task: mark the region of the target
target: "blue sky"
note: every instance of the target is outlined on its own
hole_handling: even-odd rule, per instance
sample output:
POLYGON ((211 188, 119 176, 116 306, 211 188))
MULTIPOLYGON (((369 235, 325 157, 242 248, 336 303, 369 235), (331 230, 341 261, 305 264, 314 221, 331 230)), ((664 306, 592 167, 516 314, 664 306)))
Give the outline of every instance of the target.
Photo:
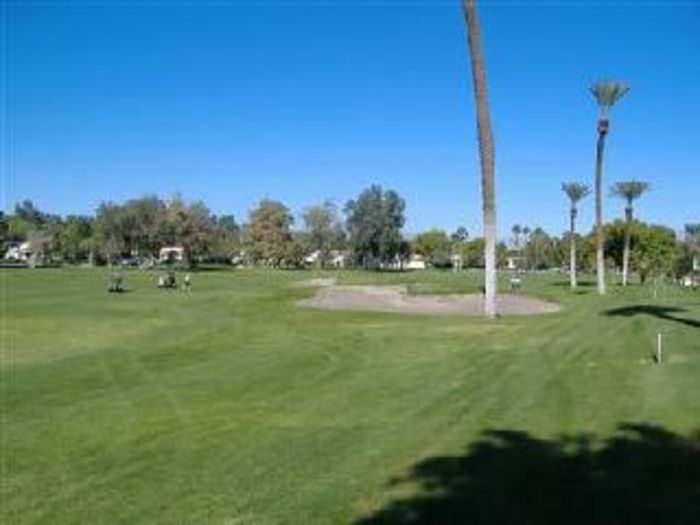
MULTIPOLYGON (((44 210, 61 213, 91 213, 102 199, 118 201, 148 193, 204 200, 215 213, 232 213, 242 220, 261 197, 280 199, 296 212, 329 198, 341 205, 372 182, 397 190, 407 201, 407 231, 412 232, 435 226, 451 230, 463 223, 473 234, 480 231, 480 194, 473 100, 464 26, 459 1, 323 1, 37 2, 3 1, 3 116, 3 207, 9 211, 19 199, 30 198, 44 210)), ((700 2, 525 1, 482 1, 480 7, 495 138, 499 229, 504 236, 514 223, 540 225, 557 234, 566 228, 566 201, 560 189, 561 181, 593 182, 596 107, 586 88, 596 77, 617 77, 631 83, 631 93, 613 110, 606 162, 606 182, 634 178, 649 181, 653 190, 638 203, 640 218, 679 227, 700 217, 700 2)), ((582 205, 581 228, 591 227, 593 202, 590 198, 582 205)), ((621 214, 622 203, 606 198, 606 217, 621 214)))

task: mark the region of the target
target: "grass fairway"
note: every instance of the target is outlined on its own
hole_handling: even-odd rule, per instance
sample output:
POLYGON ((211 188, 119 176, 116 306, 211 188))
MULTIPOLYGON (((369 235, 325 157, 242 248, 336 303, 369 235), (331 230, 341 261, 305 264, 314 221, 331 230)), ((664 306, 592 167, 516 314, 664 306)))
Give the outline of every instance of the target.
MULTIPOLYGON (((572 294, 561 276, 525 276, 525 292, 561 302, 563 311, 545 316, 496 319, 403 316, 392 314, 320 311, 296 307, 296 301, 314 292, 288 284, 311 277, 311 272, 204 271, 194 274, 192 294, 156 290, 154 274, 127 271, 128 294, 106 294, 107 269, 55 269, 51 270, 2 270, 2 523, 124 523, 331 524, 357 521, 395 523, 461 523, 475 510, 474 524, 514 516, 519 523, 554 522, 572 512, 563 522, 577 523, 575 506, 561 507, 567 479, 584 491, 593 506, 640 518, 666 517, 665 524, 699 517, 698 450, 675 439, 700 428, 700 295, 666 288, 655 301, 649 288, 612 289, 602 300, 589 285, 572 294), (658 331, 664 332, 668 361, 660 366, 648 362, 658 331), (581 440, 562 440, 561 435, 592 435, 588 454, 581 440), (623 423, 647 424, 628 430, 622 442, 623 423), (629 479, 627 490, 604 484, 629 479), (593 469, 608 475, 594 487, 593 469), (522 501, 508 510, 515 489, 522 501), (663 516, 653 513, 671 509, 677 513, 663 516), (639 514, 628 514, 633 499, 639 514), (596 447, 613 452, 595 456, 596 447)), ((475 290, 475 275, 431 272, 384 274, 349 272, 340 276, 342 282, 409 282, 414 293, 475 290)), ((628 523, 583 513, 593 523, 628 523)))

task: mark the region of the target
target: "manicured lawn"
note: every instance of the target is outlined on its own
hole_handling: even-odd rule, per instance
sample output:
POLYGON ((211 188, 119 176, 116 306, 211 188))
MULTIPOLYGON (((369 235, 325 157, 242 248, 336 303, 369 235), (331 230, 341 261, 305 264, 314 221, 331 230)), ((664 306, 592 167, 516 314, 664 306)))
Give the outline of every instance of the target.
MULTIPOLYGON (((166 523, 321 524, 351 523, 374 514, 388 523, 451 522, 437 506, 442 498, 452 517, 467 518, 469 510, 455 504, 455 492, 476 490, 452 469, 474 469, 473 462, 431 463, 432 458, 459 458, 489 430, 519 431, 500 441, 504 457, 562 458, 549 454, 565 435, 591 434, 593 449, 606 446, 603 440, 620 435, 620 423, 644 424, 666 434, 645 435, 640 426, 629 438, 644 446, 660 436, 686 435, 700 427, 700 292, 663 288, 655 300, 650 288, 613 289, 606 299, 597 298, 591 285, 571 294, 562 275, 525 276, 525 292, 562 302, 560 314, 495 320, 318 311, 298 308, 295 301, 314 292, 288 284, 313 277, 312 272, 204 271, 193 274, 193 293, 157 290, 154 273, 126 272, 127 294, 106 294, 107 269, 76 269, 0 270, 2 289, 2 523, 166 523), (664 334, 668 360, 658 367, 649 361, 657 331, 664 334), (426 507, 420 498, 431 491, 439 495, 426 507), (508 456, 523 437, 523 453, 508 456), (446 472, 423 472, 432 464, 446 472)), ((636 483, 619 497, 638 500, 640 510, 651 504, 650 493, 678 514, 666 516, 670 522, 697 517, 700 467, 697 449, 669 446, 662 451, 667 465, 681 454, 691 476, 679 479, 660 464, 643 473, 644 457, 630 446, 622 463, 599 461, 597 469, 623 468, 613 479, 631 479, 636 483), (677 491, 664 500, 663 485, 674 483, 677 491)), ((477 275, 430 272, 395 274, 348 272, 339 275, 342 282, 410 282, 415 293, 477 290, 477 275)), ((547 477, 542 499, 561 500, 560 471, 537 472, 543 461, 534 461, 516 473, 512 465, 480 462, 480 481, 516 479, 525 487, 547 477)), ((553 509, 546 501, 530 509, 530 498, 518 512, 522 523, 533 523, 571 509, 553 509)), ((493 507, 505 505, 502 485, 479 484, 481 522, 489 521, 483 502, 491 497, 493 507)), ((462 500, 480 504, 471 492, 462 500)))

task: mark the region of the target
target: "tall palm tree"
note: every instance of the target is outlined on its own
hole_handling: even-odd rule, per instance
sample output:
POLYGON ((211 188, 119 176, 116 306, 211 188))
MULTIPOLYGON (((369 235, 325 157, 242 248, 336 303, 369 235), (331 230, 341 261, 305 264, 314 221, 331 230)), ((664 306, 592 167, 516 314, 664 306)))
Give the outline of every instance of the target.
POLYGON ((497 288, 496 261, 496 216, 495 193, 494 158, 494 148, 490 120, 484 59, 481 44, 479 24, 476 11, 475 0, 463 0, 462 4, 467 28, 470 57, 477 110, 477 122, 481 171, 482 201, 485 247, 484 251, 485 267, 485 290, 484 312, 487 317, 495 317, 497 313, 496 300, 497 288))
POLYGON ((628 85, 620 82, 609 80, 599 80, 590 89, 599 107, 599 113, 597 129, 598 135, 596 154, 595 183, 596 217, 596 251, 597 285, 599 295, 605 295, 605 281, 604 274, 605 268, 604 245, 602 200, 602 175, 605 138, 609 131, 609 112, 613 105, 623 97, 630 89, 628 85))
POLYGON ((585 197, 590 194, 590 188, 588 185, 572 182, 562 184, 562 189, 569 199, 570 203, 570 285, 573 290, 577 287, 577 271, 576 248, 576 240, 575 236, 576 230, 576 219, 578 212, 578 202, 585 197))
POLYGON ((631 227, 633 219, 633 202, 650 189, 650 185, 645 182, 633 180, 615 183, 611 190, 612 194, 626 200, 625 215, 625 227, 623 257, 623 269, 622 282, 623 286, 627 286, 629 275, 630 242, 631 238, 631 227))
POLYGON ((514 244, 514 248, 518 254, 518 260, 517 267, 519 268, 522 261, 522 255, 521 240, 522 228, 518 223, 512 226, 511 230, 513 234, 514 244))
POLYGON ((532 262, 527 259, 529 259, 528 254, 525 250, 527 250, 529 246, 530 242, 530 238, 531 228, 528 226, 524 226, 522 229, 522 237, 523 241, 521 245, 521 257, 524 268, 528 266, 527 263, 532 262))

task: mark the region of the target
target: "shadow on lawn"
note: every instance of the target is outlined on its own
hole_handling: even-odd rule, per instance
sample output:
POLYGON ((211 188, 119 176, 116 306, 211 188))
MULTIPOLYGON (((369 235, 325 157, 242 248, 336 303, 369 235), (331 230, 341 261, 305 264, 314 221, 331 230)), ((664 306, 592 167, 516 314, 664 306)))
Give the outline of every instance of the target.
MULTIPOLYGON (((580 288, 592 288, 596 286, 596 281, 578 281, 576 285, 580 288)), ((570 281, 556 281, 552 283, 553 286, 562 287, 570 287, 570 281)))
POLYGON ((608 316, 622 316, 629 317, 641 314, 645 314, 666 320, 677 322, 691 327, 700 328, 700 321, 674 315, 673 314, 688 312, 683 308, 670 306, 652 305, 646 305, 639 305, 623 307, 607 310, 603 313, 608 316))
POLYGON ((356 523, 362 525, 397 524, 491 524, 495 523, 542 524, 681 524, 700 523, 700 434, 693 437, 683 437, 657 426, 645 424, 622 424, 614 438, 599 442, 589 435, 581 434, 554 440, 539 439, 520 431, 489 430, 461 456, 428 458, 413 466, 407 476, 390 484, 417 483, 421 490, 417 496, 398 500, 356 523))

